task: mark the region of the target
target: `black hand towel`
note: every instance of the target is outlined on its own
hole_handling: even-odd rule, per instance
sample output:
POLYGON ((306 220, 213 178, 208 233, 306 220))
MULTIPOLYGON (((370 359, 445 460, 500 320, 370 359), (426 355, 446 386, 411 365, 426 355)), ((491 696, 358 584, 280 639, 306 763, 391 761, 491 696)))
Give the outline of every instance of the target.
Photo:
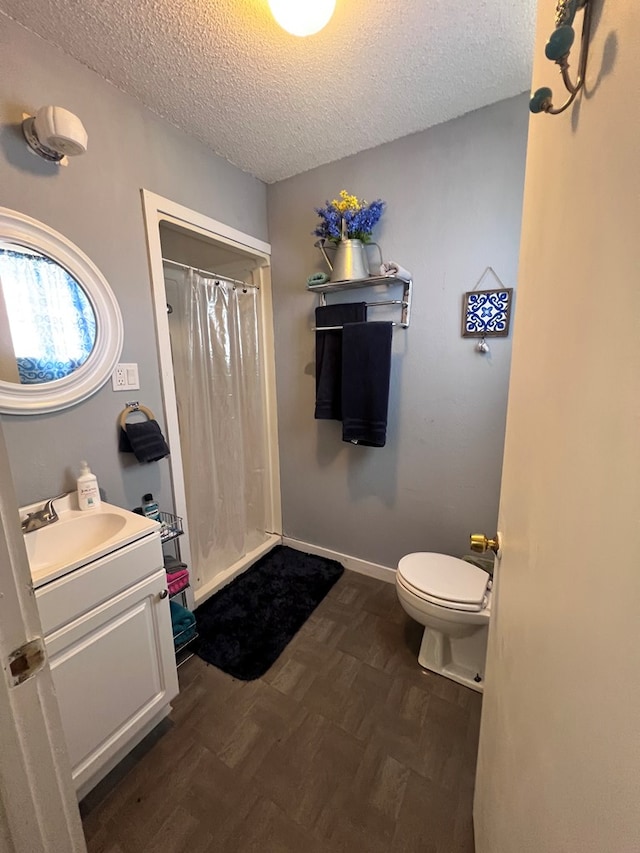
POLYGON ((351 323, 343 329, 342 354, 342 397, 343 441, 377 447, 384 447, 386 438, 392 343, 392 323, 388 322, 351 323))
POLYGON ((169 455, 170 451, 158 424, 156 420, 148 420, 143 422, 127 423, 126 430, 121 427, 119 446, 121 452, 133 452, 139 462, 150 462, 157 461, 169 455))
POLYGON ((170 573, 176 572, 188 568, 187 564, 181 561, 175 557, 171 555, 163 555, 163 561, 165 570, 170 573))
MULTIPOLYGON (((342 330, 318 331, 316 333, 316 395, 315 418, 342 420, 342 330)), ((343 326, 350 323, 367 321, 367 306, 365 302, 359 303, 347 303, 318 307, 315 313, 317 327, 334 326, 343 326)))

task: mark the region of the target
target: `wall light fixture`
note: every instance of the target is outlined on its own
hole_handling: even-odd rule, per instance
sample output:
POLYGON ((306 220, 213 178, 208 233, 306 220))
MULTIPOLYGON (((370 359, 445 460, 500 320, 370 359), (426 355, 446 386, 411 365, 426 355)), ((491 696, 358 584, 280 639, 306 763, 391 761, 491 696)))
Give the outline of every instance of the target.
POLYGON ((24 136, 30 148, 41 157, 49 161, 65 165, 67 156, 75 156, 85 153, 87 149, 88 135, 80 119, 69 111, 61 107, 53 106, 43 106, 38 109, 34 116, 23 115, 22 127, 24 136))

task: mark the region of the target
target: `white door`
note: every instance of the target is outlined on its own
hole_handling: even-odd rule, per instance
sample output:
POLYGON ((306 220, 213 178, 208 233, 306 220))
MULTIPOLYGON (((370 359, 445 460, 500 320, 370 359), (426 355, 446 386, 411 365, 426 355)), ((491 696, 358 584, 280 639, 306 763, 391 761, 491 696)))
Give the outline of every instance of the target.
POLYGON ((30 577, 24 544, 18 523, 17 506, 0 422, 0 656, 2 672, 0 676, 0 850, 5 853, 81 853, 86 849, 50 671, 46 661, 26 680, 19 684, 19 658, 11 665, 12 653, 30 642, 37 663, 38 648, 42 648, 42 633, 34 596, 30 587, 30 577))
MULTIPOLYGON (((640 9, 632 0, 598 4, 587 75, 587 97, 560 116, 539 115, 531 118, 517 307, 499 526, 504 542, 490 632, 474 815, 477 853, 630 853, 640 850, 640 558, 640 192, 638 77, 640 70, 640 9)), ((554 27, 553 2, 540 2, 533 87, 552 84, 556 103, 563 101, 557 68, 544 59, 544 43, 554 27)))

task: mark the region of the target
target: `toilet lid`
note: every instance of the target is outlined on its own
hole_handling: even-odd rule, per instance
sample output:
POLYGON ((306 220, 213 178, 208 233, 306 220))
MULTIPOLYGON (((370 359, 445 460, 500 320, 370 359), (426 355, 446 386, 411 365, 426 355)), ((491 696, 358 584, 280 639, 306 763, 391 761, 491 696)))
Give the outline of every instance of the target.
POLYGON ((406 556, 401 559, 398 566, 398 574, 408 585, 426 597, 442 601, 445 606, 467 605, 469 609, 482 609, 490 577, 488 573, 470 563, 447 555, 428 552, 418 552, 406 556))

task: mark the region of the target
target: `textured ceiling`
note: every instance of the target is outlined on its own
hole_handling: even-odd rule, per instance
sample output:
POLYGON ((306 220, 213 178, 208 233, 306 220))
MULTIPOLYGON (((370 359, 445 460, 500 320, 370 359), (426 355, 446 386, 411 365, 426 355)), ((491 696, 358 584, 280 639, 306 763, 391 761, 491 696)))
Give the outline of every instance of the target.
POLYGON ((303 39, 288 35, 274 23, 265 0, 0 0, 0 10, 56 45, 177 126, 196 137, 232 163, 270 183, 434 125, 524 91, 529 86, 536 0, 463 0, 338 0, 334 17, 322 33, 303 39))

